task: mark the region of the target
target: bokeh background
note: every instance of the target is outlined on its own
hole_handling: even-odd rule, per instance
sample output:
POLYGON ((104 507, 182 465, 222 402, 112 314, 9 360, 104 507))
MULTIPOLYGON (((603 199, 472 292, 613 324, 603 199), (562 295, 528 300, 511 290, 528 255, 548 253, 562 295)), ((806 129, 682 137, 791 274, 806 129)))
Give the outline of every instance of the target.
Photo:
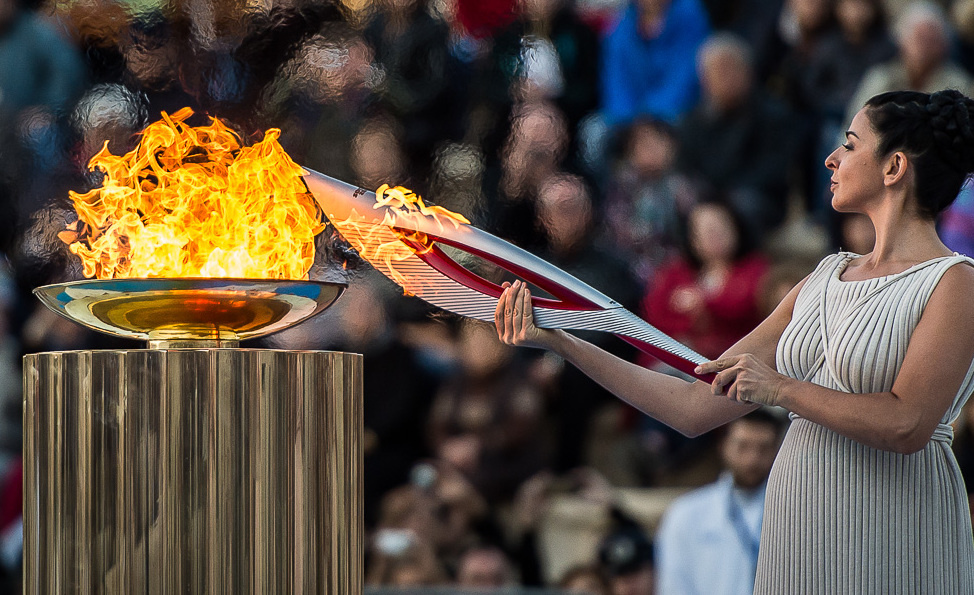
MULTIPOLYGON (((836 215, 829 207, 828 173, 822 164, 856 110, 874 93, 897 88, 974 90, 974 1, 840 0, 135 0, 0 0, 0 573, 13 590, 20 576, 21 356, 30 352, 134 345, 88 332, 45 311, 30 293, 35 286, 80 278, 80 268, 55 235, 74 219, 67 191, 86 191, 100 182, 86 163, 106 142, 116 155, 135 147, 139 131, 163 112, 192 106, 198 124, 219 116, 250 142, 271 127, 282 129, 281 144, 298 163, 363 187, 401 184, 574 274, 705 355, 716 356, 752 328, 829 251, 869 252, 873 234, 867 219, 836 215)), ((713 480, 720 470, 716 433, 688 440, 608 395, 555 356, 500 345, 491 327, 457 319, 405 296, 324 233, 313 277, 326 277, 345 258, 353 258, 348 295, 333 308, 306 324, 262 341, 263 347, 351 350, 365 355, 367 581, 371 588, 444 585, 555 588, 561 585, 607 594, 614 561, 600 547, 606 537, 638 527, 648 541, 672 496, 713 480)), ((943 238, 957 251, 974 254, 974 193, 967 187, 940 223, 943 238)), ((973 413, 960 419, 954 444, 965 471, 974 462, 973 413)), ((610 336, 585 337, 629 360, 664 369, 610 336)))

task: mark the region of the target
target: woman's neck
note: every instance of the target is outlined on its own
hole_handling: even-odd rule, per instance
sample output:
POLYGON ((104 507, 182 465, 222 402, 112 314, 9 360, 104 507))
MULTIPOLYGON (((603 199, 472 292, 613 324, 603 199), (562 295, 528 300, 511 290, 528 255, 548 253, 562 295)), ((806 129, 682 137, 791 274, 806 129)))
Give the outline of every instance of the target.
POLYGON ((873 250, 867 256, 862 266, 879 269, 894 264, 913 264, 941 256, 950 255, 950 251, 940 239, 937 233, 934 220, 914 214, 903 213, 895 214, 891 213, 884 216, 870 216, 875 228, 876 238, 873 250))

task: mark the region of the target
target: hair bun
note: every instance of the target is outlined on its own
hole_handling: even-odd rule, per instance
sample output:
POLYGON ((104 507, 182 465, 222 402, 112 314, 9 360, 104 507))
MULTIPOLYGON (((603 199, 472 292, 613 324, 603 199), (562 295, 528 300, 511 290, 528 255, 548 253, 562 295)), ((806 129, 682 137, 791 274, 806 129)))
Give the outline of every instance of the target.
POLYGON ((955 90, 945 90, 932 93, 925 109, 934 139, 937 153, 953 168, 962 173, 974 172, 974 127, 971 120, 971 114, 974 110, 974 101, 955 90))

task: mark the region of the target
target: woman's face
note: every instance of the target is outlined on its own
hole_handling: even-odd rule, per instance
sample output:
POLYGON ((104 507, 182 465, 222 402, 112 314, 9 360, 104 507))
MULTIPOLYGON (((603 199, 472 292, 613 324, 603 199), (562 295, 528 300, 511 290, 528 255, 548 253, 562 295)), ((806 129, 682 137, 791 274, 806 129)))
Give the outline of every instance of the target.
POLYGON ((833 194, 832 205, 838 212, 864 212, 883 195, 883 167, 887 160, 877 157, 878 138, 869 121, 864 107, 856 114, 846 134, 846 142, 834 150, 827 158, 825 162, 826 167, 832 171, 830 189, 833 194))

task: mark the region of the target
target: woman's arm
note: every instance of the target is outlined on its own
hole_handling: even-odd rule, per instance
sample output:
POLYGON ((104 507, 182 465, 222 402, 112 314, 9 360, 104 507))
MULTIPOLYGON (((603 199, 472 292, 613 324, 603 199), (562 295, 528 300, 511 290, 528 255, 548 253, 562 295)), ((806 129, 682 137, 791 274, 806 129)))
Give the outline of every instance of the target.
POLYGON ((953 266, 945 273, 934 291, 912 336, 903 363, 891 390, 886 392, 853 395, 785 377, 773 371, 756 355, 744 354, 721 358, 700 367, 701 372, 719 372, 712 388, 715 394, 726 394, 731 400, 778 405, 849 438, 876 448, 908 454, 924 448, 955 397, 974 359, 974 313, 969 298, 974 294, 974 268, 967 266, 953 266))
MULTIPOLYGON (((617 357, 562 330, 540 329, 534 325, 529 290, 519 280, 502 294, 495 313, 495 321, 500 339, 507 344, 542 348, 554 351, 616 396, 640 410, 688 436, 696 436, 743 415, 757 407, 752 404, 715 398, 709 384, 699 381, 689 382, 669 375, 646 369, 617 357)), ((790 319, 796 297, 802 283, 794 288, 769 317, 725 354, 752 353, 773 365, 777 342, 790 319)))

